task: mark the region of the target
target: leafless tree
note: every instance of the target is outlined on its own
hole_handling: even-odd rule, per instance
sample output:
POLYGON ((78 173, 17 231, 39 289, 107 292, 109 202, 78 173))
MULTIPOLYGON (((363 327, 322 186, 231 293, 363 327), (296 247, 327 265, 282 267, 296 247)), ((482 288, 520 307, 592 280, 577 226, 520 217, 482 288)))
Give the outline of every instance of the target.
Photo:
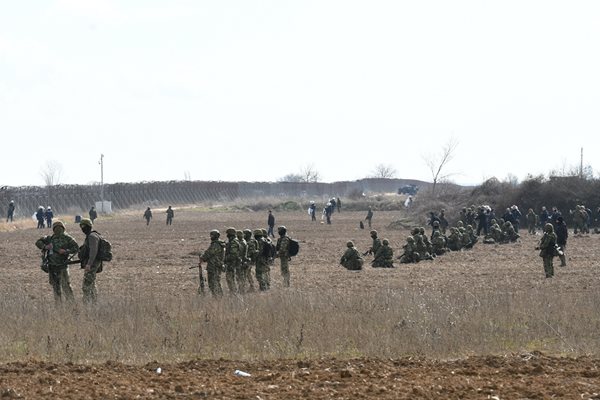
POLYGON ((390 165, 382 164, 378 164, 374 169, 372 176, 375 178, 388 178, 386 179, 394 178, 396 177, 397 171, 390 165))
POLYGON ((446 166, 452 159, 458 143, 452 136, 443 146, 440 152, 436 155, 428 155, 422 156, 431 173, 432 179, 431 194, 433 199, 435 197, 436 185, 441 181, 445 181, 453 174, 444 172, 446 166))
POLYGON ((62 166, 59 162, 51 160, 53 161, 47 161, 45 165, 41 168, 40 172, 40 176, 41 176, 46 186, 51 187, 49 186, 54 186, 60 184, 62 173, 62 166))
POLYGON ((313 164, 308 164, 310 165, 307 165, 301 169, 299 174, 301 177, 301 181, 304 182, 318 182, 320 178, 320 175, 313 164))

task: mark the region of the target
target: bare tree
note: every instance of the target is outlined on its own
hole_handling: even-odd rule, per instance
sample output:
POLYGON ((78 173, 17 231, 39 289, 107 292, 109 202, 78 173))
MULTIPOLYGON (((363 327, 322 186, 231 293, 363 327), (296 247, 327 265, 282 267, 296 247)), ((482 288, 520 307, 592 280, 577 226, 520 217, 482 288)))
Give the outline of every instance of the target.
POLYGON ((422 156, 431 173, 432 179, 431 193, 434 198, 437 183, 446 180, 453 174, 449 173, 443 173, 446 166, 452 159, 458 143, 452 136, 437 155, 430 155, 422 156))
POLYGON ((40 172, 40 176, 41 176, 46 186, 51 187, 49 186, 54 186, 60 184, 62 173, 62 166, 59 162, 51 160, 53 161, 47 161, 45 165, 41 168, 40 172))
POLYGON ((374 169, 372 176, 375 178, 388 178, 386 179, 394 178, 396 177, 397 171, 391 165, 387 164, 378 164, 374 169))
POLYGON ((309 164, 301 169, 300 171, 301 181, 304 182, 318 182, 320 178, 320 175, 313 164, 309 164))

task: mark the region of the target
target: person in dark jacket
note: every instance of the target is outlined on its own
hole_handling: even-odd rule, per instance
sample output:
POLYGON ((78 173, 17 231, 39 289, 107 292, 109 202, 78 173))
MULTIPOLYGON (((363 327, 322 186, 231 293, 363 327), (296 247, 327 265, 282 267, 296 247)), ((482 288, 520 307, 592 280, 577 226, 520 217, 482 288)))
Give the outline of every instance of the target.
POLYGON ((268 229, 267 236, 269 236, 274 237, 274 233, 273 231, 275 223, 275 218, 271 210, 268 210, 268 222, 267 220, 268 225, 268 229))
POLYGON ((516 232, 518 233, 520 225, 520 222, 522 215, 517 205, 513 205, 511 208, 511 213, 513 218, 512 222, 516 232))
POLYGON ((89 218, 93 225, 93 223, 97 217, 97 212, 94 206, 93 205, 89 211, 89 218))
POLYGON ((562 216, 558 216, 556 222, 555 231, 557 238, 556 244, 561 248, 561 255, 559 252, 559 257, 561 261, 560 267, 566 267, 566 248, 568 236, 568 230, 565 222, 562 216))
POLYGON ((482 205, 478 210, 477 216, 475 218, 478 222, 478 224, 476 234, 478 236, 480 236, 482 229, 485 237, 488 233, 488 229, 487 212, 486 210, 482 205))
POLYGON ((39 206, 38 209, 35 214, 37 221, 37 228, 40 229, 44 228, 45 226, 45 211, 43 207, 44 206, 39 206))
POLYGON ((8 209, 6 222, 13 222, 15 207, 14 201, 12 199, 9 203, 8 209))
POLYGON ((53 212, 50 206, 48 206, 44 214, 44 216, 46 221, 46 225, 49 229, 52 225, 53 215, 53 212))
POLYGON ((547 222, 548 224, 550 217, 550 215, 546 207, 544 205, 540 214, 539 221, 539 223, 542 228, 544 227, 547 222))

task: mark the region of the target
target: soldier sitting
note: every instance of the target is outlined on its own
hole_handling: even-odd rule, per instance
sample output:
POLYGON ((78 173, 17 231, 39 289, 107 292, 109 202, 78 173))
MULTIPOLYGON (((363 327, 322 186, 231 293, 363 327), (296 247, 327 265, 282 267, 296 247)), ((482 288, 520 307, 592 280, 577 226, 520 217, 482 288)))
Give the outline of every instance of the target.
POLYGON ((349 270, 361 270, 363 265, 364 261, 358 250, 354 247, 354 243, 351 241, 347 241, 347 249, 343 255, 340 260, 340 264, 344 267, 349 270))
POLYGON ((520 236, 516 231, 510 221, 506 221, 504 225, 503 234, 503 243, 516 242, 520 237, 520 236))
POLYGON ((372 267, 377 268, 393 268, 393 249, 389 245, 389 239, 383 239, 381 247, 377 251, 372 262, 372 267))
POLYGON ((462 238, 458 228, 454 227, 453 226, 450 230, 450 234, 447 239, 447 247, 452 251, 457 251, 461 250, 462 245, 461 242, 462 238))
POLYGON ((406 238, 407 242, 403 247, 404 252, 399 258, 401 263, 416 263, 420 261, 420 257, 416 247, 414 236, 410 236, 406 238))
POLYGON ((440 255, 444 254, 448 250, 446 246, 446 238, 439 231, 435 231, 432 240, 432 253, 436 255, 440 255))

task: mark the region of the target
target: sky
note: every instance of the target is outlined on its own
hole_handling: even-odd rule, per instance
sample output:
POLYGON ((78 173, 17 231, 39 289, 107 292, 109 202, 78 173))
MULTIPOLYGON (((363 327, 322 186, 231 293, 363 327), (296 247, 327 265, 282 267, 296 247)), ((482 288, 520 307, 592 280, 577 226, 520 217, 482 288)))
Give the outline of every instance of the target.
POLYGON ((397 178, 433 180, 427 161, 436 161, 449 141, 457 144, 442 172, 457 184, 477 184, 493 176, 501 180, 568 170, 579 165, 583 148, 583 164, 600 174, 600 158, 594 155, 600 136, 600 1, 435 1, 271 0, 167 1, 137 0, 4 1, 0 8, 0 186, 42 185, 49 164, 59 165, 59 184, 87 184, 101 181, 101 153, 104 183, 176 180, 247 181, 274 181, 309 168, 317 172, 322 182, 356 180, 374 175, 379 165, 393 169, 397 178))

